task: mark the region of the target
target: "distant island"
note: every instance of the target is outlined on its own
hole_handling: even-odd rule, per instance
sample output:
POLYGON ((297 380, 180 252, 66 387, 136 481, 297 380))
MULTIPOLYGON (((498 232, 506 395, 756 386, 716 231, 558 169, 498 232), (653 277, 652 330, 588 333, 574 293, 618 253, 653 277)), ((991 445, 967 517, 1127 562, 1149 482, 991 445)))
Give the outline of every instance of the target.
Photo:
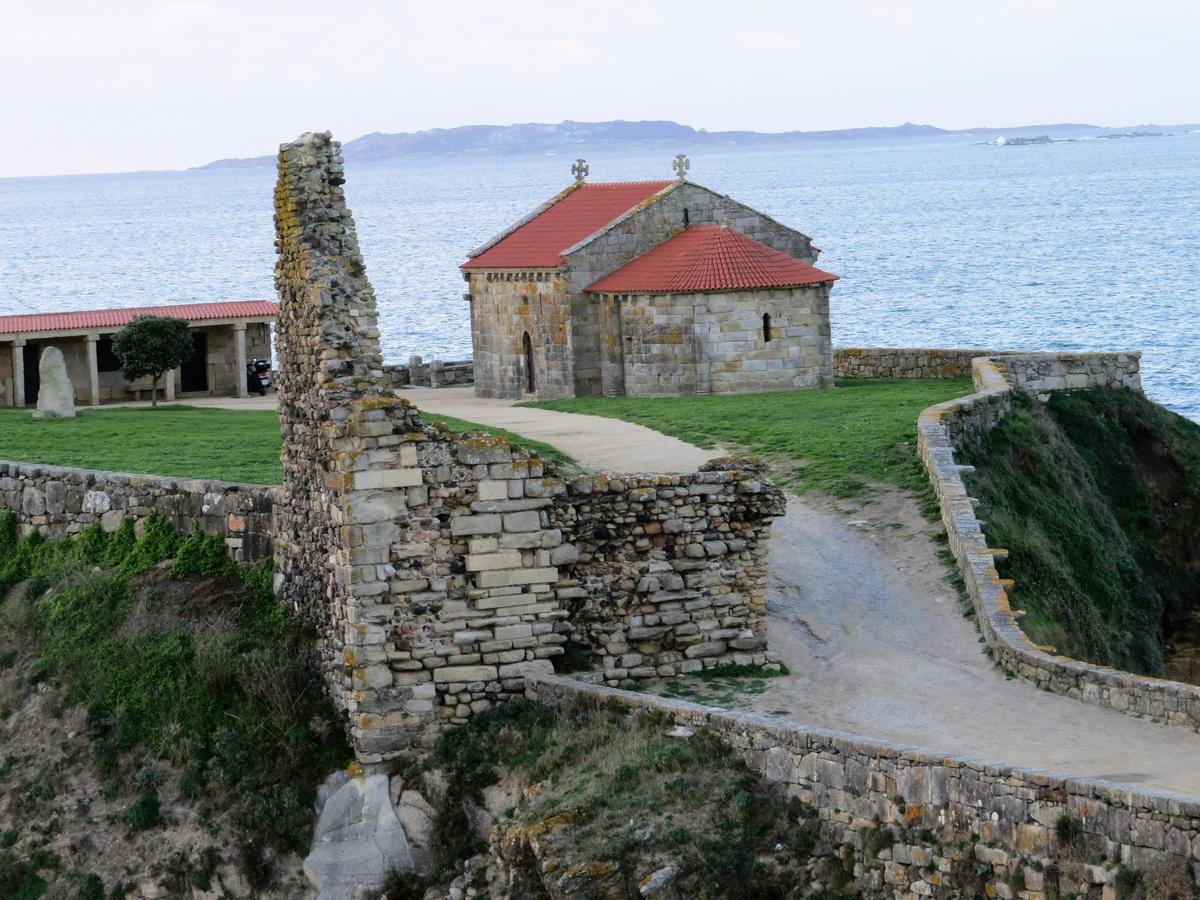
MULTIPOLYGON (((897 126, 769 133, 750 131, 709 131, 669 121, 637 121, 576 122, 568 120, 555 124, 471 125, 452 128, 396 133, 374 132, 344 143, 343 150, 346 160, 363 161, 463 156, 496 156, 532 153, 573 153, 599 149, 624 149, 659 146, 686 151, 701 147, 744 147, 835 141, 928 138, 955 136, 993 138, 1003 137, 1007 143, 1046 143, 1054 140, 1146 134, 1148 128, 1160 129, 1168 126, 1137 126, 1127 129, 1072 123, 1012 127, 948 130, 929 125, 907 123, 897 126)), ((254 157, 218 159, 196 169, 248 168, 274 165, 277 158, 273 154, 254 157)), ((1198 125, 1169 126, 1174 131, 1191 130, 1198 125)))
POLYGON ((1164 132, 1139 130, 1121 132, 1086 135, 1081 138, 1073 137, 1053 138, 1045 134, 1034 137, 1013 137, 1001 136, 990 142, 998 146, 1018 146, 1041 145, 1094 138, 1107 140, 1129 138, 1159 137, 1163 136, 1164 132))

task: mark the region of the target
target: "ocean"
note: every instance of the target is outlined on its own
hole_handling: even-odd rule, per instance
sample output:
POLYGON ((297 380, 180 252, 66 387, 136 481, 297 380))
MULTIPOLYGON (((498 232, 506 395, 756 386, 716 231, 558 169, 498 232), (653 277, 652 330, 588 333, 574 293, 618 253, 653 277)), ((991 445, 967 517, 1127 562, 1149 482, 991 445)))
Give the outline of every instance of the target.
MULTIPOLYGON (((1020 147, 988 146, 967 138, 845 142, 755 149, 703 149, 692 155, 691 180, 736 198, 806 233, 823 249, 818 265, 841 276, 833 290, 831 309, 835 346, 964 346, 1008 349, 1143 350, 1143 379, 1150 397, 1200 422, 1200 351, 1197 320, 1200 244, 1200 133, 1156 137, 1079 141, 1020 147)), ((0 179, 0 314, 233 299, 273 297, 272 168, 0 179)), ((379 304, 385 357, 466 358, 470 353, 469 317, 458 267, 466 253, 569 183, 573 153, 348 164, 346 190, 379 304)), ((672 151, 657 149, 587 154, 593 181, 671 178, 672 151)))

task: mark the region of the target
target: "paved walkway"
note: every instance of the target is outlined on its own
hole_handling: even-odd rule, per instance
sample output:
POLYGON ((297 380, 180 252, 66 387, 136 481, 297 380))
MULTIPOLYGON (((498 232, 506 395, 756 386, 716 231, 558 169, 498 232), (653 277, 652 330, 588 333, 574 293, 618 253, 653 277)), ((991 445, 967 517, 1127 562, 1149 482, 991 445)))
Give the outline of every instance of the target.
MULTIPOLYGON (((769 641, 791 668, 790 676, 771 680, 769 690, 747 702, 756 710, 800 722, 984 760, 1174 790, 1200 796, 1200 736, 1186 729, 1159 725, 1041 691, 1024 681, 1007 679, 984 655, 974 625, 962 617, 931 538, 934 528, 920 518, 911 499, 895 494, 863 512, 841 513, 792 497, 787 516, 773 526, 769 591, 769 641)), ((587 467, 624 471, 688 471, 714 455, 649 429, 611 419, 513 407, 509 401, 475 399, 468 387, 404 391, 419 408, 501 428, 555 445, 587 467)), ((274 407, 274 395, 242 401, 210 399, 195 404, 243 409, 274 407)))

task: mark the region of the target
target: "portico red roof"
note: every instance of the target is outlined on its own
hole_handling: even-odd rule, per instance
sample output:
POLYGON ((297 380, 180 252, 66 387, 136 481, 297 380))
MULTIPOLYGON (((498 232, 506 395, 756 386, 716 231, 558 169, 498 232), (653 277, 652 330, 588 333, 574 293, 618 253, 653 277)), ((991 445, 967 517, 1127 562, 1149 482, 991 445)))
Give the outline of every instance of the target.
POLYGON ((799 286, 831 282, 839 277, 787 255, 741 233, 719 226, 697 226, 685 230, 587 287, 587 291, 595 293, 676 293, 799 286))
POLYGON ((114 329, 122 327, 139 315, 152 315, 179 318, 192 321, 227 319, 273 317, 278 314, 278 302, 263 300, 215 302, 68 312, 56 312, 0 316, 0 334, 30 333, 94 328, 99 329, 114 329))
POLYGON ((563 264, 562 252, 609 224, 673 183, 669 181, 646 181, 639 182, 588 183, 573 189, 559 200, 517 227, 481 253, 462 264, 462 269, 501 268, 552 268, 563 264))

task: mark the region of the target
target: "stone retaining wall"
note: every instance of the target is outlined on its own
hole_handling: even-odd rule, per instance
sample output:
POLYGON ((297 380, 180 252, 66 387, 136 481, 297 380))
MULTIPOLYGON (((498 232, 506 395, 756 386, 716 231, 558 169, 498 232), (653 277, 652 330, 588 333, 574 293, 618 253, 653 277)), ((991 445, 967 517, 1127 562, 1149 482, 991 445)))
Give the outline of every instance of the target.
POLYGON ((528 697, 553 706, 578 703, 619 703, 637 714, 653 710, 686 727, 711 732, 759 774, 818 811, 823 839, 837 849, 859 889, 871 896, 982 896, 1036 900, 1055 895, 1114 897, 1117 863, 1143 873, 1162 867, 1183 877, 1189 866, 1200 870, 1200 798, 995 764, 788 723, 765 717, 582 683, 562 677, 538 675, 528 681, 528 697))
POLYGON ((23 533, 36 529, 51 538, 74 535, 98 521, 106 531, 115 531, 126 517, 140 523, 153 509, 166 518, 176 529, 186 534, 197 523, 207 533, 223 534, 236 560, 251 563, 271 555, 273 507, 279 497, 275 488, 245 484, 116 473, 15 462, 0 462, 0 506, 13 511, 23 533))
POLYGON ((973 365, 976 393, 927 408, 918 419, 918 449, 936 493, 952 550, 974 606, 983 637, 1000 665, 1045 689, 1138 716, 1145 716, 1193 728, 1200 727, 1200 687, 1143 676, 1050 654, 1030 641, 1019 626, 1020 611, 1009 607, 1010 580, 1000 578, 994 561, 1005 558, 1006 550, 989 547, 962 478, 963 467, 955 463, 955 449, 977 441, 1010 411, 1013 388, 1037 393, 1068 388, 1119 387, 1140 391, 1139 353, 1058 354, 1042 353, 977 358, 973 365))

